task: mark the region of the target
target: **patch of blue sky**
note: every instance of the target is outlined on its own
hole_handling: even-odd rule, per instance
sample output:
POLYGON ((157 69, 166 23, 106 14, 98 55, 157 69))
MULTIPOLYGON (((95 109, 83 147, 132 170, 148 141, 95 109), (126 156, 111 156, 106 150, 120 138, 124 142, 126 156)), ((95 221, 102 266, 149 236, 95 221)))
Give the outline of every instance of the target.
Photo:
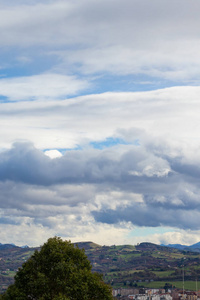
POLYGON ((148 91, 160 89, 180 85, 180 83, 178 82, 172 81, 165 79, 150 76, 142 74, 132 75, 121 75, 105 74, 101 75, 102 74, 98 75, 92 79, 93 85, 91 86, 90 93, 95 93, 95 94, 107 92, 135 92, 148 91))
POLYGON ((128 237, 130 238, 135 237, 145 237, 156 234, 163 234, 169 232, 174 232, 174 229, 170 227, 137 227, 129 233, 128 237))
POLYGON ((32 48, 31 52, 29 51, 28 53, 20 51, 13 52, 13 50, 6 52, 1 53, 0 66, 1 64, 0 77, 0 78, 4 78, 23 77, 27 76, 36 75, 47 72, 52 69, 57 61, 57 60, 54 54, 51 54, 47 55, 37 50, 35 52, 32 48), (4 64, 5 60, 8 63, 4 64))
POLYGON ((9 103, 10 101, 8 97, 1 95, 0 96, 0 103, 9 103))
MULTIPOLYGON (((134 141, 130 143, 131 142, 126 142, 126 141, 120 138, 116 138, 110 137, 102 141, 93 141, 89 143, 89 146, 91 146, 95 149, 101 150, 106 148, 113 147, 119 145, 129 145, 140 146, 139 138, 134 141)), ((42 150, 44 152, 53 150, 57 150, 58 151, 63 155, 67 152, 70 151, 79 151, 84 149, 85 148, 80 145, 76 145, 76 147, 70 148, 46 148, 42 150)))
MULTIPOLYGON (((61 149, 64 151, 60 153, 64 153, 62 154, 66 153, 68 151, 73 151, 84 150, 82 149, 84 148, 79 145, 75 146, 77 147, 71 148, 61 149)), ((60 151, 60 150, 59 149, 59 151, 60 151)))
MULTIPOLYGON (((10 98, 3 95, 0 95, 0 103, 9 103, 13 102, 11 103, 19 102, 18 98, 17 100, 12 100, 14 99, 10 100, 10 98)), ((27 99, 20 100, 20 102, 22 101, 26 102, 24 101, 30 101, 28 102, 35 101, 36 99, 36 97, 27 97, 27 99)))
POLYGON ((15 220, 11 217, 0 217, 0 224, 16 225, 19 225, 19 221, 15 220))
MULTIPOLYGON (((91 146, 96 149, 101 149, 99 150, 106 148, 113 147, 119 145, 128 145, 133 144, 125 141, 126 140, 124 140, 120 138, 116 138, 110 137, 102 141, 96 141, 90 142, 90 146, 91 146)), ((136 140, 135 143, 135 145, 139 145, 139 140, 136 140)))

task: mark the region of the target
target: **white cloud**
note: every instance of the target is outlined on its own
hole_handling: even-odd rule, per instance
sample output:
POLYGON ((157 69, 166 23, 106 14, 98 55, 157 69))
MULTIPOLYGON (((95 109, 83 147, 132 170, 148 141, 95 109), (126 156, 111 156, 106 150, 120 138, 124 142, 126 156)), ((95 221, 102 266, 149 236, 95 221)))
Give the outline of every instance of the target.
POLYGON ((62 153, 60 151, 53 149, 55 150, 48 150, 44 152, 45 154, 46 155, 53 159, 53 158, 57 158, 62 156, 62 153))
POLYGON ((180 244, 189 246, 199 242, 199 237, 200 231, 190 231, 185 230, 173 231, 171 229, 171 231, 160 234, 151 234, 145 238, 146 237, 142 236, 138 239, 136 240, 139 242, 144 242, 144 240, 148 242, 152 242, 158 244, 166 244, 164 245, 173 244, 180 244))
MULTIPOLYGON (((84 145, 94 140, 99 141, 104 140, 108 137, 113 137, 120 136, 128 141, 140 140, 147 141, 149 136, 153 137, 154 142, 162 140, 167 144, 173 145, 173 149, 180 148, 185 152, 189 151, 194 153, 199 146, 199 114, 200 110, 199 97, 199 87, 176 87, 155 91, 131 93, 108 93, 97 95, 92 95, 69 99, 61 101, 53 101, 43 102, 39 101, 16 103, 2 103, 0 113, 0 126, 5 129, 0 132, 0 148, 9 147, 15 140, 29 140, 33 142, 37 148, 52 149, 61 149, 77 147, 77 145, 84 145), (136 129, 131 131, 132 127, 136 129)), ((57 91, 58 87, 54 84, 53 88, 53 93, 61 95, 61 91, 57 91)), ((43 88, 38 94, 45 94, 48 89, 43 88)), ((30 95, 30 92, 22 89, 20 93, 30 95)), ((11 83, 7 87, 11 88, 11 83)), ((67 84, 66 89, 70 88, 67 84)), ((20 95, 15 96, 19 99, 20 95)), ((38 81, 42 79, 39 76, 38 81)))
POLYGON ((37 247, 43 244, 49 237, 53 237, 54 236, 54 232, 52 230, 48 230, 44 227, 32 224, 31 221, 26 220, 25 222, 20 225, 16 226, 6 224, 4 225, 1 224, 0 226, 2 234, 1 239, 1 243, 13 243, 17 245, 18 246, 23 246, 27 245, 30 246, 37 247), (13 232, 15 233, 13 236, 13 232))
POLYGON ((10 78, 0 79, 0 95, 7 97, 10 100, 18 101, 23 100, 41 100, 65 98, 69 95, 76 94, 82 90, 88 88, 88 82, 85 80, 80 80, 73 76, 69 76, 57 74, 50 74, 46 73, 48 74, 43 74, 26 77, 10 78))
POLYGON ((49 228, 45 227, 40 224, 34 224, 31 219, 25 218, 21 225, 14 226, 16 225, 1 224, 0 227, 2 233, 1 238, 1 243, 13 243, 19 246, 29 245, 30 246, 39 246, 43 244, 48 238, 56 235, 62 237, 63 239, 70 240, 75 243, 75 242, 86 241, 91 241, 101 245, 106 245, 123 244, 127 242, 126 236, 128 235, 130 228, 123 228, 123 226, 116 226, 104 224, 98 225, 92 222, 88 222, 87 224, 77 222, 77 218, 63 219, 62 217, 59 223, 57 218, 54 228, 49 228), (15 235, 12 233, 15 232, 15 235))

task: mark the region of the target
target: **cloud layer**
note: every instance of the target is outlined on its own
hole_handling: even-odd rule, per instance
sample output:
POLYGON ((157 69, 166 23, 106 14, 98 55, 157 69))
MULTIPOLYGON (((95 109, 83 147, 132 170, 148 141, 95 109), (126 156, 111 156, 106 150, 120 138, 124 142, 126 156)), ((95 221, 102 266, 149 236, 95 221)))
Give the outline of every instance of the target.
MULTIPOLYGON (((8 139, 9 149, 0 151, 0 173, 1 191, 0 204, 2 212, 0 221, 2 225, 6 224, 19 227, 23 223, 45 229, 46 235, 53 233, 72 238, 80 237, 80 228, 83 228, 83 239, 87 238, 92 231, 87 228, 94 227, 101 228, 101 232, 108 228, 108 236, 118 228, 123 228, 121 241, 125 241, 129 231, 136 227, 149 227, 153 228, 162 227, 194 231, 200 230, 198 221, 200 212, 198 196, 199 192, 199 184, 198 180, 200 171, 198 167, 199 157, 198 127, 199 119, 198 87, 178 87, 148 92, 126 93, 109 93, 72 98, 61 102, 45 101, 2 103, 1 122, 12 123, 13 118, 16 125, 27 129, 23 133, 23 139, 28 140, 32 133, 36 135, 35 143, 42 149, 38 149, 31 143, 19 141, 12 145, 8 139), (65 151, 56 158, 52 159, 48 156, 42 151, 43 143, 51 149, 74 147, 65 151), (42 126, 46 132, 50 131, 52 135, 45 135, 45 142, 40 136, 43 130, 42 126), (59 145, 57 132, 65 134, 61 140, 59 145), (66 135, 72 136, 74 140, 71 145, 66 135), (56 124, 57 129, 54 134, 53 128, 56 124)), ((11 126, 1 140, 6 141, 6 136, 13 140, 20 128, 11 126)), ((109 240, 103 233, 106 241, 114 243, 114 239, 109 240)))
MULTIPOLYGON (((75 2, 69 1, 36 1, 30 2, 20 1, 16 4, 6 5, 2 2, 0 17, 1 45, 15 53, 15 64, 20 60, 26 61, 35 60, 35 63, 40 62, 35 58, 47 56, 54 61, 53 69, 66 70, 70 73, 75 71, 85 74, 92 74, 98 72, 110 72, 114 74, 145 74, 146 76, 160 78, 178 82, 187 81, 195 82, 199 72, 198 58, 200 45, 199 40, 199 17, 198 13, 200 6, 198 0, 189 1, 185 0, 176 0, 169 4, 167 0, 162 1, 156 0, 150 2, 146 0, 138 1, 127 0, 122 2, 118 0, 101 1, 81 0, 75 2)), ((8 64, 11 59, 6 51, 8 64)))
POLYGON ((77 222, 77 227, 96 221, 105 224, 122 227, 120 224, 131 224, 135 226, 157 227, 161 226, 179 228, 186 230, 200 230, 199 223, 200 206, 198 197, 199 193, 199 170, 196 161, 192 162, 182 155, 176 156, 169 154, 164 145, 159 145, 155 148, 153 144, 144 142, 139 145, 124 145, 101 150, 91 148, 66 152, 62 157, 51 159, 30 144, 19 143, 14 145, 11 149, 0 153, 0 170, 1 192, 0 203, 3 213, 0 222, 4 224, 18 224, 23 217, 27 218, 34 224, 39 224, 51 230, 58 230, 60 221, 69 223, 71 218, 77 222))
MULTIPOLYGON (((2 103, 0 114, 0 126, 5 129, 0 132, 0 148, 9 147, 14 141, 21 140, 29 140, 33 142, 35 146, 42 149, 55 148, 74 148, 79 145, 83 145, 93 141, 101 141, 111 137, 119 137, 123 138, 128 142, 133 142, 137 140, 141 130, 146 133, 146 140, 149 135, 156 139, 162 139, 171 144, 179 144, 183 148, 188 145, 188 150, 196 145, 198 148, 199 116, 200 108, 198 94, 199 96, 199 87, 176 87, 166 89, 147 92, 127 93, 107 93, 95 95, 82 96, 60 101, 26 101, 10 103, 2 103)), ((16 97, 20 97, 16 89, 16 97)))
POLYGON ((200 48, 199 33, 200 23, 199 14, 200 4, 198 0, 151 1, 147 0, 100 0, 54 1, 21 0, 5 2, 0 0, 0 37, 1 41, 0 58, 0 225, 2 242, 14 242, 21 244, 37 245, 50 236, 57 235, 74 240, 92 240, 98 243, 135 243, 144 239, 156 242, 178 241, 185 244, 198 242, 199 226, 199 176, 200 172, 199 137, 200 122, 199 83, 200 70, 199 55, 200 48), (143 237, 138 235, 144 228, 143 237), (13 241, 13 230, 16 234, 13 241))

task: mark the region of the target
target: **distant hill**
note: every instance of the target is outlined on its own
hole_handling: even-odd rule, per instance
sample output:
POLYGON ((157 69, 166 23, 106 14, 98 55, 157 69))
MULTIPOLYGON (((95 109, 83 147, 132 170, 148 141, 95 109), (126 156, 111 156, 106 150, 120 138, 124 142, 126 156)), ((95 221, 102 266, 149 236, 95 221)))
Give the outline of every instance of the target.
POLYGON ((0 242, 0 249, 8 249, 17 248, 21 248, 13 244, 1 244, 0 242))
POLYGON ((84 249, 83 248, 86 250, 99 248, 103 247, 95 243, 91 242, 78 242, 73 244, 77 245, 80 249, 84 249))
POLYGON ((140 245, 135 246, 137 250, 142 250, 140 251, 144 250, 142 251, 149 250, 164 250, 164 247, 166 246, 160 245, 159 245, 151 243, 144 242, 142 243, 138 244, 140 245))
POLYGON ((200 242, 194 244, 188 247, 192 248, 190 249, 200 249, 200 242))
POLYGON ((188 246, 179 244, 173 244, 163 245, 164 244, 160 245, 163 246, 173 248, 184 251, 189 251, 196 252, 200 253, 200 242, 196 243, 192 245, 188 246))

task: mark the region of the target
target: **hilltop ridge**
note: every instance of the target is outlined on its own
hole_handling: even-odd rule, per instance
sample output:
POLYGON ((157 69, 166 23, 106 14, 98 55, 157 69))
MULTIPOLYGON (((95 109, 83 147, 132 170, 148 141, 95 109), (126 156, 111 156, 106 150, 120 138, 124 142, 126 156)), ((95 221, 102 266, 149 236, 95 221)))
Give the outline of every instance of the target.
POLYGON ((189 251, 196 252, 200 253, 200 242, 199 242, 197 243, 196 243, 192 245, 189 246, 180 244, 172 244, 164 245, 162 244, 161 246, 169 247, 171 248, 175 248, 179 250, 189 251))

